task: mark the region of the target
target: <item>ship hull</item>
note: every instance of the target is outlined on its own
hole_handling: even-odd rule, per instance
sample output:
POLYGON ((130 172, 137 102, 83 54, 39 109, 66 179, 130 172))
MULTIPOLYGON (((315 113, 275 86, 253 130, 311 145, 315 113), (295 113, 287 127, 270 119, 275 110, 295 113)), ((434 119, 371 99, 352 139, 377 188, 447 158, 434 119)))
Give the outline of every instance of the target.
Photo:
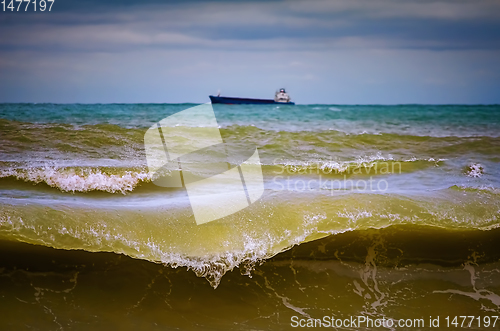
POLYGON ((228 97, 212 96, 210 95, 209 97, 213 105, 214 104, 273 104, 288 105, 292 105, 296 104, 292 102, 275 102, 274 100, 270 99, 260 99, 244 98, 228 97))

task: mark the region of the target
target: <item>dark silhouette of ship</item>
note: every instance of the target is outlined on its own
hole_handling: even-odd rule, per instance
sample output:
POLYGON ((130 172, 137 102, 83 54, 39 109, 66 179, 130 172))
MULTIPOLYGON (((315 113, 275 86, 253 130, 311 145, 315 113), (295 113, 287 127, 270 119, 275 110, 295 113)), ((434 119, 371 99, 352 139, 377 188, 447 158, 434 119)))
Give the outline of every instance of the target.
POLYGON ((286 92, 284 87, 275 93, 275 99, 260 99, 246 98, 232 97, 214 96, 210 95, 209 97, 213 105, 214 104, 278 104, 293 105, 296 103, 289 101, 291 100, 289 96, 286 92))

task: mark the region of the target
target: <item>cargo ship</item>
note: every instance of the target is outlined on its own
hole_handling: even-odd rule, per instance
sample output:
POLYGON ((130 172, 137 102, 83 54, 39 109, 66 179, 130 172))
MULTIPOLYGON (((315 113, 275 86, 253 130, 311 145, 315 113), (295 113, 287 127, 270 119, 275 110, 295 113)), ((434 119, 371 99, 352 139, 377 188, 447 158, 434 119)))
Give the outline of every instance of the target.
POLYGON ((284 87, 275 93, 275 99, 259 99, 247 98, 231 97, 215 96, 209 95, 212 104, 276 104, 293 105, 296 103, 289 101, 291 100, 289 96, 286 92, 284 87))

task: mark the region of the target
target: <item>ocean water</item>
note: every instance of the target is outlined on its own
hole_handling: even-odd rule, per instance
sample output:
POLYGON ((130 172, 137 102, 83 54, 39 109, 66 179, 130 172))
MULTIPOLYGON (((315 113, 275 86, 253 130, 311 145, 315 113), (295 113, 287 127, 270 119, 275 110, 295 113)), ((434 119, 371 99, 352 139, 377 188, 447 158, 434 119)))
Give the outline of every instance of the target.
MULTIPOLYGON (((500 321, 493 326, 494 316, 500 316, 500 106, 444 105, 347 106, 343 105, 213 105, 222 137, 235 154, 245 156, 252 146, 258 148, 266 188, 261 199, 247 208, 217 221, 197 226, 185 190, 154 186, 148 171, 143 143, 144 132, 157 121, 196 104, 0 104, 0 286, 1 330, 174 330, 290 330, 294 319, 348 318, 361 316, 374 319, 425 319, 424 329, 430 328, 429 318, 440 318, 440 328, 446 328, 446 317, 475 316, 470 329, 500 329, 500 321)), ((366 325, 349 326, 337 329, 372 329, 366 325)))

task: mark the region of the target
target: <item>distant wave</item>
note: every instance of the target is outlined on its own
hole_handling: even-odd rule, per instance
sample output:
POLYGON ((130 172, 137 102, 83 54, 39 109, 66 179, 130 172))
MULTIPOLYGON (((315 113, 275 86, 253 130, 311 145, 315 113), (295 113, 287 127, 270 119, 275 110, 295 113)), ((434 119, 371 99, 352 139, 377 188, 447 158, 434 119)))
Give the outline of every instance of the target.
MULTIPOLYGON (((393 157, 385 157, 378 154, 373 156, 360 157, 355 161, 312 161, 302 162, 294 161, 284 162, 274 165, 275 168, 279 168, 279 173, 290 175, 298 174, 345 175, 382 175, 412 172, 441 165, 447 160, 445 159, 433 159, 435 158, 421 159, 413 158, 401 160, 394 159, 393 157)), ((278 169, 274 169, 275 173, 278 173, 278 169)))
MULTIPOLYGON (((132 167, 128 168, 100 166, 88 167, 37 166, 29 166, 0 168, 0 181, 13 180, 34 184, 43 184, 58 189, 63 192, 86 192, 99 191, 122 194, 133 192, 138 185, 147 185, 151 187, 155 187, 147 167, 132 167)), ((345 175, 369 175, 373 176, 412 172, 441 165, 445 160, 426 159, 420 160, 416 158, 400 161, 378 155, 362 158, 352 162, 347 161, 343 162, 329 161, 305 162, 289 161, 273 164, 262 164, 264 175, 274 176, 279 175, 289 176, 294 175, 322 175, 326 176, 345 175)))
MULTIPOLYGON (((400 128, 392 128, 387 131, 383 131, 390 128, 372 122, 366 127, 361 123, 357 123, 344 119, 338 119, 342 125, 331 127, 320 126, 320 127, 300 125, 300 122, 289 126, 291 129, 276 123, 275 127, 271 127, 268 123, 248 118, 248 122, 242 121, 234 123, 219 123, 219 128, 233 132, 259 132, 263 131, 272 132, 286 132, 302 134, 320 133, 336 133, 345 134, 353 136, 360 135, 376 135, 401 136, 414 137, 414 139, 420 139, 428 137, 439 138, 480 138, 484 137, 495 138, 500 138, 500 132, 494 132, 493 136, 490 131, 476 132, 470 135, 460 132, 458 127, 456 132, 435 132, 427 130, 419 134, 411 130, 411 125, 404 125, 400 128), (343 126, 347 126, 348 130, 343 130, 343 126), (358 130, 353 131, 356 127, 358 130)), ((96 134, 106 132, 118 134, 126 133, 133 136, 137 134, 143 135, 152 123, 146 122, 141 125, 132 126, 112 123, 82 124, 49 122, 47 123, 27 122, 11 120, 0 118, 0 130, 5 133, 7 138, 11 135, 15 137, 19 135, 21 129, 25 135, 31 136, 35 133, 39 134, 41 133, 57 135, 65 132, 77 131, 83 134, 86 132, 93 132, 96 134)), ((335 107, 324 108, 331 112, 342 112, 342 109, 335 107)), ((175 125, 176 127, 183 126, 180 123, 175 125)), ((196 127, 203 127, 202 124, 196 127)))
MULTIPOLYGON (((491 156, 500 155, 500 138, 487 136, 475 137, 459 137, 453 136, 443 137, 417 136, 409 134, 377 133, 368 133, 360 128, 360 134, 350 134, 334 130, 300 131, 264 130, 252 125, 231 125, 219 129, 226 143, 236 146, 239 151, 250 145, 258 147, 263 160, 270 164, 273 159, 299 160, 306 163, 314 159, 333 160, 343 158, 365 157, 386 151, 388 152, 397 151, 399 160, 415 158, 420 160, 431 159, 446 159, 469 154, 473 150, 475 154, 491 156)), ((56 161, 63 159, 103 159, 144 161, 144 134, 147 128, 125 128, 112 124, 82 125, 78 126, 65 124, 36 124, 11 121, 0 119, 0 132, 2 132, 2 146, 0 153, 2 160, 45 159, 56 161)), ((179 136, 181 140, 189 137, 179 136)))

